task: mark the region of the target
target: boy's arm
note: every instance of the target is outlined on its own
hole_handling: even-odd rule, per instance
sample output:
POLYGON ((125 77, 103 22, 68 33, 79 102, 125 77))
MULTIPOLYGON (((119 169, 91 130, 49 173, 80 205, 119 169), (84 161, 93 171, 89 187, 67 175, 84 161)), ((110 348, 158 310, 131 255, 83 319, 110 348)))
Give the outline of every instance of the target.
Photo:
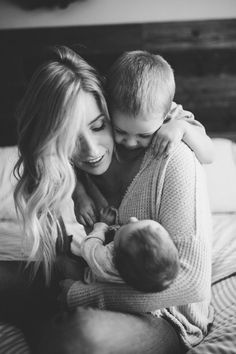
POLYGON ((198 159, 202 163, 211 163, 213 160, 214 152, 213 144, 212 140, 208 137, 202 124, 194 119, 193 113, 183 110, 182 106, 175 103, 173 103, 170 111, 161 127, 157 132, 154 137, 152 142, 152 146, 156 154, 157 158, 163 154, 167 157, 178 143, 182 140, 192 149, 198 159))
POLYGON ((208 164, 213 162, 214 156, 214 146, 212 141, 210 137, 205 133, 205 129, 204 129, 200 126, 196 124, 189 124, 188 120, 182 120, 183 128, 184 132, 183 139, 182 139, 190 148, 195 154, 200 163, 204 164, 208 164))

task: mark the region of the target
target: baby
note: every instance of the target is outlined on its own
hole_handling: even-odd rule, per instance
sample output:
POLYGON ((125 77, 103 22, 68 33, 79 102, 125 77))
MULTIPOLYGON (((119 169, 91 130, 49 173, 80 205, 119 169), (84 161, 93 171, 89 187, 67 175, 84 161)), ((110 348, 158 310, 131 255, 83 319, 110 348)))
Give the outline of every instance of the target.
POLYGON ((113 224, 114 220, 115 208, 105 208, 100 213, 100 222, 95 223, 93 230, 82 242, 78 255, 82 256, 89 266, 85 268, 84 281, 88 283, 99 281, 104 282, 126 283, 137 290, 145 292, 159 292, 167 288, 173 281, 177 275, 179 270, 179 263, 178 252, 169 234, 158 222, 151 220, 139 220, 132 216, 127 224, 119 227, 118 225, 109 228, 109 224, 113 224), (116 230, 114 236, 114 240, 106 245, 106 234, 111 228, 116 230))

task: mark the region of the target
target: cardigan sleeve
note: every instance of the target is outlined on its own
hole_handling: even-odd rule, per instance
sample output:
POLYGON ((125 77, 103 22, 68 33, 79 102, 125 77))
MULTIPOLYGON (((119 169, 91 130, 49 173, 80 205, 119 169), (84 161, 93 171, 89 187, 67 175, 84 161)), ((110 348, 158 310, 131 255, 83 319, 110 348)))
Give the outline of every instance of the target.
POLYGON ((181 269, 179 275, 170 287, 162 292, 149 294, 144 294, 132 289, 126 285, 102 284, 95 284, 85 285, 80 282, 74 282, 69 288, 67 294, 67 304, 70 309, 78 305, 96 307, 103 309, 132 312, 145 312, 154 311, 158 309, 204 301, 209 298, 210 288, 211 266, 210 243, 205 231, 209 231, 208 224, 208 218, 204 211, 203 199, 201 199, 201 194, 202 181, 198 181, 201 177, 201 167, 197 162, 193 154, 182 142, 174 154, 168 159, 159 210, 159 220, 171 235, 179 251, 181 269))

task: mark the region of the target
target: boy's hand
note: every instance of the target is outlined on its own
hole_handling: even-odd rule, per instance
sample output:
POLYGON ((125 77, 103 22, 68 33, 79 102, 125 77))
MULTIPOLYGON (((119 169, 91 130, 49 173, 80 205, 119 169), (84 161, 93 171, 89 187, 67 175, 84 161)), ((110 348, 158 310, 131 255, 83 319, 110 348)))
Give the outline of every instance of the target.
POLYGON ((85 226, 93 226, 94 224, 97 220, 96 211, 96 207, 92 199, 87 195, 84 197, 74 201, 75 208, 75 215, 78 222, 85 226))
POLYGON ((173 150, 176 145, 183 139, 185 132, 185 126, 186 122, 185 121, 173 119, 168 121, 164 123, 163 124, 153 137, 151 144, 152 147, 154 151, 156 158, 160 158, 163 155, 165 159, 173 150))
POLYGON ((105 223, 110 226, 111 225, 115 224, 116 220, 117 211, 116 208, 112 207, 105 207, 100 210, 100 221, 105 223))

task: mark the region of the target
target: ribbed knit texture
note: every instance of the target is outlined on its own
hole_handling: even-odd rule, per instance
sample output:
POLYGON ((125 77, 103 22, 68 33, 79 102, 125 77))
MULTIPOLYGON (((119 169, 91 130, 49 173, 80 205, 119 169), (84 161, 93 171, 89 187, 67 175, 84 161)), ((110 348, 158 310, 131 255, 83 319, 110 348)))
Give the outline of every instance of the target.
POLYGON ((103 309, 131 312, 150 312, 154 315, 161 316, 168 320, 177 330, 184 345, 188 348, 199 343, 207 333, 208 324, 212 321, 212 312, 209 306, 210 300, 211 278, 211 226, 210 213, 205 184, 205 178, 202 168, 191 151, 185 144, 181 143, 176 148, 172 155, 167 159, 155 160, 152 155, 152 151, 148 149, 140 170, 129 187, 121 203, 119 210, 119 224, 127 223, 129 216, 135 216, 140 219, 154 219, 161 223, 167 230, 178 248, 181 266, 180 273, 172 285, 166 290, 160 293, 150 294, 142 294, 125 285, 101 284, 93 284, 84 286, 81 282, 75 282, 69 290, 67 298, 69 308, 81 305, 93 306, 103 309))
POLYGON ((3 354, 29 354, 30 350, 27 344, 26 343, 23 333, 16 327, 11 325, 11 324, 0 322, 0 353, 3 354))

